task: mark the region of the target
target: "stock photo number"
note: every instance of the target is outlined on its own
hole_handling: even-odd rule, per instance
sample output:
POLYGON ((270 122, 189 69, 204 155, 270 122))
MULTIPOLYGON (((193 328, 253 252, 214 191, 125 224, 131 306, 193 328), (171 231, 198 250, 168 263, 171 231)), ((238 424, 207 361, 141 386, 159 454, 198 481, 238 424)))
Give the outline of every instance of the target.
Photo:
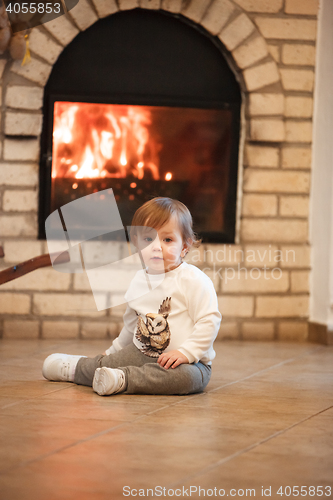
POLYGON ((7 15, 13 32, 25 31, 39 25, 44 24, 64 14, 75 6, 79 0, 52 0, 54 1, 44 0, 31 1, 21 0, 4 0, 7 15))
POLYGON ((16 14, 34 14, 38 12, 42 14, 47 13, 53 13, 53 12, 57 14, 61 13, 61 6, 60 2, 54 3, 49 2, 45 3, 41 2, 35 3, 37 2, 9 2, 7 8, 6 6, 6 11, 8 15, 13 13, 16 14))

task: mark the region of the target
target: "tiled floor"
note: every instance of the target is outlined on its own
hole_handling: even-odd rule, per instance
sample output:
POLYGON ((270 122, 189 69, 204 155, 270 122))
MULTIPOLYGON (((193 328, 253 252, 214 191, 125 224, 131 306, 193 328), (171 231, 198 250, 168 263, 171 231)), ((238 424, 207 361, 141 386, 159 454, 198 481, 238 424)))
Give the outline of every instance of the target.
POLYGON ((311 344, 216 342, 217 357, 214 363, 212 379, 205 393, 191 396, 161 396, 119 395, 99 398, 90 388, 67 383, 47 382, 41 375, 42 360, 51 352, 94 355, 106 349, 105 341, 18 341, 0 340, 0 422, 0 500, 107 500, 140 497, 172 498, 172 493, 179 498, 219 498, 223 495, 237 498, 250 497, 249 489, 255 489, 255 497, 266 498, 271 487, 270 499, 333 497, 333 348, 311 344), (262 486, 267 492, 262 496, 262 486))

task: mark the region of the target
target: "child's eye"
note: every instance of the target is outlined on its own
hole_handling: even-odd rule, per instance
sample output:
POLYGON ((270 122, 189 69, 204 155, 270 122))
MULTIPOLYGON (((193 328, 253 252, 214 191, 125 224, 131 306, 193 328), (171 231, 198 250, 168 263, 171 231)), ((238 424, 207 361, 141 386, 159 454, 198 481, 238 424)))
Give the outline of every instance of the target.
POLYGON ((152 238, 150 237, 146 237, 145 236, 144 241, 151 242, 152 240, 152 238))
POLYGON ((170 238, 166 238, 165 240, 166 242, 170 242, 173 240, 170 238))

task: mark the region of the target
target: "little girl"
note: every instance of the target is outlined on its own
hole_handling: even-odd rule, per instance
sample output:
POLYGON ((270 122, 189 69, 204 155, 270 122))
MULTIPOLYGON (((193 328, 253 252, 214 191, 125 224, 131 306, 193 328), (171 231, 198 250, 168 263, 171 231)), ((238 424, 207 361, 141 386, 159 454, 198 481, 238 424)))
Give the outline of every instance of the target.
POLYGON ((143 394, 184 395, 203 391, 211 378, 211 363, 215 356, 213 346, 221 321, 216 294, 212 281, 199 268, 182 261, 191 247, 200 245, 193 231, 191 214, 185 205, 178 201, 168 198, 158 197, 147 202, 136 211, 132 222, 131 237, 146 267, 136 274, 127 292, 127 307, 123 318, 124 328, 106 352, 93 358, 62 354, 51 354, 44 362, 42 374, 46 379, 56 381, 67 381, 89 386, 99 395, 109 395, 122 392, 129 394, 143 394), (147 287, 147 273, 150 280, 160 280, 158 286, 144 295, 134 292, 147 287))

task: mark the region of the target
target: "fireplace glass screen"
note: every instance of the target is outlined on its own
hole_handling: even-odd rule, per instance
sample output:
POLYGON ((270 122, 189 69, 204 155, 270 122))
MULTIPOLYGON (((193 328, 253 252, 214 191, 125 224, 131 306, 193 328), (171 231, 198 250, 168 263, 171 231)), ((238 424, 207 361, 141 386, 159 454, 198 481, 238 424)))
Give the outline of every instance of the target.
POLYGON ((54 105, 51 186, 51 212, 73 200, 106 189, 112 188, 124 226, 130 224, 135 210, 145 202, 155 196, 165 196, 178 199, 188 206, 195 222, 195 231, 199 233, 220 233, 224 231, 230 169, 232 114, 231 109, 206 109, 156 106, 125 105, 56 101, 54 105))

